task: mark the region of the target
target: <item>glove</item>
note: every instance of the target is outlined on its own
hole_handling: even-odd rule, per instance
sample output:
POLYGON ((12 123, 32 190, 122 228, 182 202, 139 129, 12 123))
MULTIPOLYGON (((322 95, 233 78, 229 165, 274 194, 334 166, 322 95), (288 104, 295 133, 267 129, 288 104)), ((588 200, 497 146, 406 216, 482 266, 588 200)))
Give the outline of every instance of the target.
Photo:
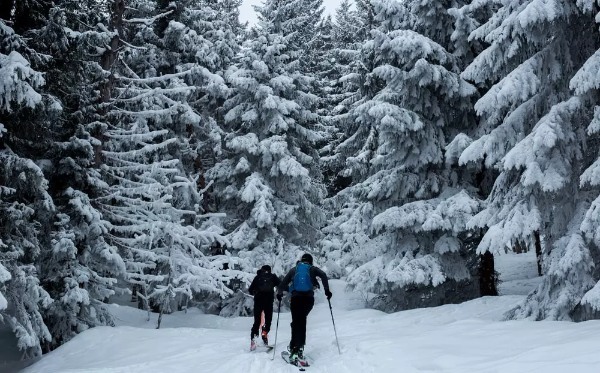
POLYGON ((276 297, 279 302, 281 302, 283 297, 283 293, 277 293, 276 297))
POLYGON ((328 300, 331 299, 332 295, 331 291, 327 290, 325 290, 325 294, 328 300))

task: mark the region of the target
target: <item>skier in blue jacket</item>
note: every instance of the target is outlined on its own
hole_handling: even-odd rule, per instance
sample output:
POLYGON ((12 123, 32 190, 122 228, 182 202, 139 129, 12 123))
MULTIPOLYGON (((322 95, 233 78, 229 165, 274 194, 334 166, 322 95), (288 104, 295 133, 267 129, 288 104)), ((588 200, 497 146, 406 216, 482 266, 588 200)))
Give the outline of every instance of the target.
POLYGON ((281 301, 284 291, 289 291, 291 294, 290 306, 292 319, 291 326, 291 341, 288 347, 290 354, 290 362, 295 363, 300 360, 304 361, 303 351, 306 338, 306 329, 307 317, 314 305, 314 288, 319 286, 317 280, 317 276, 321 279, 326 297, 329 299, 333 296, 329 288, 327 274, 317 267, 313 266, 313 257, 308 253, 303 254, 299 263, 289 271, 278 286, 277 300, 281 301))

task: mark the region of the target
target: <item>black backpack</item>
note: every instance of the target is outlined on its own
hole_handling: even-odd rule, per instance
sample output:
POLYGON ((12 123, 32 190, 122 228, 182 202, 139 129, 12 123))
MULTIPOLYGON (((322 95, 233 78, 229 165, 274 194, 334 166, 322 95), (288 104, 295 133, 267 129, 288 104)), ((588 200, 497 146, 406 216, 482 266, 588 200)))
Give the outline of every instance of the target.
POLYGON ((269 273, 262 271, 261 272, 257 278, 256 289, 257 289, 256 293, 264 293, 273 292, 274 284, 272 280, 272 275, 269 273))

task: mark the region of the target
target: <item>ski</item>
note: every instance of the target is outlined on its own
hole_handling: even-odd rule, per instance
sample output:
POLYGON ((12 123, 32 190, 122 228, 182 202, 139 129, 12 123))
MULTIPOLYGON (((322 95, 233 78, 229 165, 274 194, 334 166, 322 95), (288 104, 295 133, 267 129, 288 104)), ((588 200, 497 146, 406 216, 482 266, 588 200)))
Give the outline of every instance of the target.
POLYGON ((257 342, 252 341, 250 347, 250 352, 257 351, 257 350, 263 352, 269 352, 273 350, 274 346, 266 345, 262 345, 255 343, 257 342))
POLYGON ((258 345, 256 349, 257 350, 262 351, 269 352, 273 350, 274 346, 264 345, 263 346, 259 345, 258 345))
POLYGON ((307 359, 300 361, 295 362, 295 363, 290 361, 289 358, 290 355, 288 351, 283 351, 282 350, 281 355, 284 361, 299 368, 300 371, 305 371, 305 368, 310 366, 307 359))

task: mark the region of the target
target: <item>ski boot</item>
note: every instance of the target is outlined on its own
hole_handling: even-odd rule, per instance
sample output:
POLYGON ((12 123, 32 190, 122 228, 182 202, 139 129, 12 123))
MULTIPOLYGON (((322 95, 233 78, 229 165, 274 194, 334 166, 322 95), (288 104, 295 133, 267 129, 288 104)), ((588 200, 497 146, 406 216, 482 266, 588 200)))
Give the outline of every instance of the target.
POLYGON ((288 345, 288 351, 290 352, 290 356, 289 359, 290 363, 299 367, 308 367, 309 365, 303 353, 304 348, 302 347, 290 348, 288 345))
POLYGON ((307 360, 303 353, 304 351, 304 346, 297 348, 297 354, 298 358, 296 364, 297 366, 302 367, 308 367, 309 365, 307 360))
POLYGON ((268 333, 263 326, 261 336, 263 342, 265 346, 268 346, 268 333))

